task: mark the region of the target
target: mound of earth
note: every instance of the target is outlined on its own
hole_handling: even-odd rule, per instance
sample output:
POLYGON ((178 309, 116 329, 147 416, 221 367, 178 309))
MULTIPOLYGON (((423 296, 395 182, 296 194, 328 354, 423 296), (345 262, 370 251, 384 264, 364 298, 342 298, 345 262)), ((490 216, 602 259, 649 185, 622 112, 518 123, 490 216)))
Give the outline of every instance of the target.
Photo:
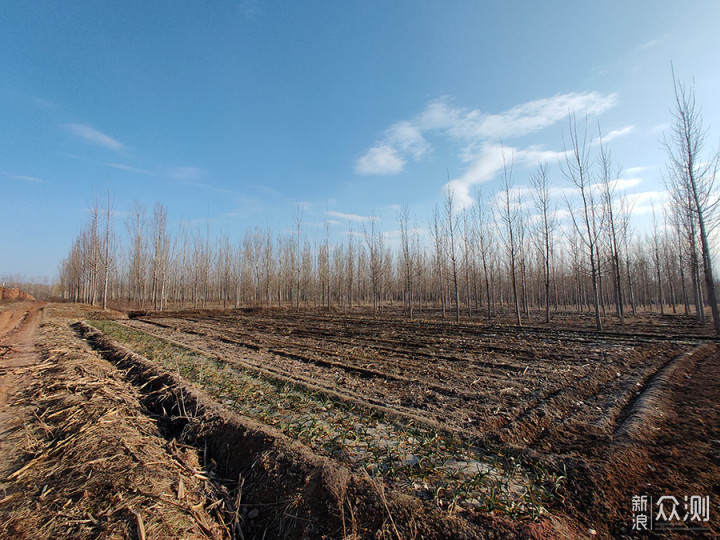
POLYGON ((11 300, 36 300, 33 296, 17 288, 0 287, 0 299, 4 301, 11 300))

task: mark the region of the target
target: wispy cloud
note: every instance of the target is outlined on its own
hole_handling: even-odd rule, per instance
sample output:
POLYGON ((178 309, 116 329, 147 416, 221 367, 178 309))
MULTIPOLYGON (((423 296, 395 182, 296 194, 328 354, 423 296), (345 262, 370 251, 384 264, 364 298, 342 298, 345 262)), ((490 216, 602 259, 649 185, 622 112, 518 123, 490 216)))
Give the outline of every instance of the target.
POLYGON ((647 131, 647 135, 652 137, 656 137, 665 133, 670 129, 670 123, 662 123, 651 127, 647 131))
POLYGON ((632 209, 633 215, 650 215, 654 209, 657 215, 661 216, 663 207, 671 203, 668 191, 648 191, 627 195, 628 201, 632 209))
POLYGON ((263 12, 259 4, 259 0, 241 0, 238 4, 238 8, 244 17, 249 20, 253 20, 260 16, 263 12))
POLYGON ((397 174, 403 170, 407 161, 399 155, 399 151, 386 144, 381 145, 370 148, 362 157, 358 159, 355 165, 355 172, 360 175, 382 175, 397 174))
POLYGON ((603 143, 607 143, 613 140, 626 135, 633 131, 635 127, 634 125, 630 125, 619 129, 612 130, 605 135, 603 135, 602 139, 603 143))
MULTIPOLYGON (((429 102, 424 109, 412 119, 398 122, 386 129, 382 137, 355 162, 355 173, 363 175, 386 175, 401 173, 409 161, 421 161, 434 150, 427 137, 436 136, 448 138, 459 145, 459 154, 464 162, 470 164, 465 174, 454 181, 453 186, 469 185, 488 180, 499 170, 497 142, 527 135, 544 129, 566 118, 572 110, 595 116, 617 104, 617 94, 606 95, 596 92, 579 93, 567 93, 522 103, 498 114, 489 114, 480 110, 455 106, 451 99, 443 98, 429 102)), ((557 154, 538 147, 532 147, 524 150, 515 150, 519 157, 529 162, 555 159, 557 154)), ((630 127, 607 136, 616 137, 629 131, 630 127)))
POLYGON ((107 165, 113 168, 130 172, 146 175, 151 175, 154 174, 150 171, 134 167, 119 163, 108 163, 107 165))
POLYGON ((604 95, 596 92, 558 94, 552 97, 535 100, 517 105, 506 111, 498 114, 486 114, 477 109, 454 108, 447 99, 437 101, 429 106, 422 117, 428 125, 446 129, 452 135, 459 138, 472 140, 483 139, 499 140, 522 136, 544 129, 566 118, 571 111, 585 112, 590 116, 598 115, 616 104, 617 94, 604 95))
POLYGON ((38 177, 26 175, 19 175, 10 174, 6 175, 13 179, 25 182, 38 183, 44 183, 44 180, 38 177))
POLYGON ((655 47, 658 43, 658 40, 651 40, 639 46, 640 50, 648 50, 655 47))
POLYGON ((622 179, 618 178, 610 183, 611 190, 620 191, 626 190, 630 188, 635 187, 642 183, 642 178, 630 178, 622 179))
POLYGON ((631 175, 636 175, 640 173, 650 169, 650 167, 640 166, 635 166, 637 167, 632 167, 625 169, 624 173, 633 176, 631 175))
POLYGON ((392 125, 386 130, 383 138, 366 152, 355 164, 355 173, 362 175, 379 175, 396 174, 402 171, 407 161, 406 157, 419 161, 431 150, 431 146, 423 137, 420 126, 408 121, 402 121, 392 125))
POLYGON ((115 139, 101 132, 90 126, 83 124, 64 124, 64 126, 70 133, 83 139, 90 143, 104 147, 115 151, 119 151, 123 149, 124 145, 115 139))
POLYGON ((348 221, 355 222, 361 222, 378 219, 377 217, 373 216, 364 216, 356 214, 347 213, 343 213, 336 211, 332 210, 328 210, 326 213, 328 216, 348 221))
POLYGON ((189 180, 187 181, 183 181, 183 185, 198 187, 206 190, 229 195, 237 195, 236 191, 218 187, 207 183, 189 180))
POLYGON ((536 166, 541 163, 558 161, 565 156, 564 152, 553 151, 534 146, 523 149, 511 147, 505 147, 499 144, 484 144, 468 168, 460 177, 450 180, 444 187, 451 190, 459 207, 463 208, 472 204, 473 200, 471 194, 472 187, 495 179, 506 166, 509 171, 518 165, 531 166, 536 166))

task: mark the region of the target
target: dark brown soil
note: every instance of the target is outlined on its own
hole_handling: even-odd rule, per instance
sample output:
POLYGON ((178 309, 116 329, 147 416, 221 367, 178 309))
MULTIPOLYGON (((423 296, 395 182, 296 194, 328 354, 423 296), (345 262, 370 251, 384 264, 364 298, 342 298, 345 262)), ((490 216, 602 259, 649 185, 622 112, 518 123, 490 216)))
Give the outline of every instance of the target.
MULTIPOLYGON (((671 373, 673 384, 686 389, 686 374, 703 369, 719 357, 717 347, 708 340, 706 329, 696 327, 690 318, 647 314, 635 320, 639 333, 634 336, 632 322, 602 335, 584 327, 572 330, 568 314, 560 328, 525 328, 431 321, 378 320, 304 313, 235 311, 146 314, 127 323, 134 327, 190 345, 228 360, 283 376, 354 399, 360 399, 473 437, 477 436, 501 446, 511 446, 540 461, 568 472, 566 505, 553 509, 570 516, 586 531, 616 535, 628 534, 632 518, 631 498, 645 484, 658 490, 654 495, 713 495, 717 487, 686 473, 696 466, 680 463, 680 456, 689 463, 699 459, 710 477, 719 477, 718 461, 709 461, 697 440, 703 427, 677 435, 688 447, 673 443, 669 451, 660 435, 671 429, 712 422, 712 410, 692 408, 686 425, 673 421, 678 404, 697 394, 681 396, 659 381, 671 373), (648 394, 658 394, 663 397, 648 401, 648 394), (675 493, 659 492, 662 484, 675 493), (654 484, 646 478, 658 473, 654 484), (696 353, 688 354, 705 343, 696 353)), ((718 398, 717 386, 708 385, 706 392, 718 398)))
MULTIPOLYGON (((229 411, 175 375, 87 330, 83 332, 110 364, 71 331, 69 324, 79 318, 122 318, 118 313, 90 313, 88 309, 21 302, 0 306, 0 400, 0 538, 139 537, 140 522, 149 537, 236 537, 345 538, 539 538, 632 537, 632 496, 710 496, 709 530, 693 535, 719 535, 720 459, 720 352, 706 330, 684 315, 643 314, 602 334, 591 331, 587 320, 574 314, 556 314, 556 324, 519 328, 482 322, 407 321, 390 312, 382 319, 309 312, 258 311, 145 313, 125 324, 199 349, 252 369, 287 378, 400 415, 408 415, 473 439, 477 438, 567 473, 564 499, 551 508, 553 516, 526 523, 491 514, 468 511, 452 515, 414 497, 388 490, 378 481, 352 473, 275 430, 229 411)), ((677 529, 663 534, 681 536, 689 533, 680 522, 677 529)))
POLYGON ((127 325, 233 360, 364 401, 461 432, 501 443, 547 452, 564 453, 582 440, 611 435, 625 409, 656 371, 694 344, 647 338, 643 340, 626 336, 609 336, 573 331, 488 328, 473 324, 387 321, 368 319, 286 314, 259 315, 214 312, 176 316, 165 314, 128 321, 127 325))
POLYGON ((449 514, 412 497, 386 490, 381 480, 354 474, 334 461, 315 454, 303 445, 288 438, 279 431, 227 410, 178 377, 144 358, 131 352, 88 326, 80 325, 78 329, 81 335, 126 373, 129 378, 142 387, 146 397, 143 404, 149 411, 159 412, 172 424, 167 430, 178 433, 183 442, 204 449, 206 459, 213 461, 211 467, 218 477, 240 480, 232 484, 237 497, 242 497, 243 520, 240 527, 246 537, 299 538, 542 538, 558 536, 551 522, 517 522, 489 515, 471 517, 449 514))

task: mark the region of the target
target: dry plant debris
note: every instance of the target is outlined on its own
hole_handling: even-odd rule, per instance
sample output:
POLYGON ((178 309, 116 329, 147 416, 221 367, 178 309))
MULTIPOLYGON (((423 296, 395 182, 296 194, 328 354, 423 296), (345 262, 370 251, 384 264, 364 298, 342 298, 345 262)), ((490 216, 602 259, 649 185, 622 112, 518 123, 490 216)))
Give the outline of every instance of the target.
POLYGON ((11 538, 225 538, 230 536, 218 509, 216 488, 204 479, 196 451, 163 439, 155 422, 142 413, 136 390, 107 362, 97 357, 61 320, 52 320, 41 327, 39 339, 46 351, 42 366, 47 372, 43 378, 35 377, 17 398, 28 414, 25 423, 25 464, 0 482, 0 537, 11 538))

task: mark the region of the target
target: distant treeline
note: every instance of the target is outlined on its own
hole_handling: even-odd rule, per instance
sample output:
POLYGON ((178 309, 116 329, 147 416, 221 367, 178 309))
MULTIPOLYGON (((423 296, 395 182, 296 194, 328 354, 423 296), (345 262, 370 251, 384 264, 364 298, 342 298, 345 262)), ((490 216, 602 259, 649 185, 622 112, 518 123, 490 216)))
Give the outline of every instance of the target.
POLYGON ((487 196, 477 193, 472 204, 461 208, 450 190, 422 230, 412 222, 407 206, 397 215, 398 227, 392 247, 379 219, 367 218, 341 241, 331 241, 326 225, 324 237, 309 239, 300 208, 296 209, 292 234, 257 228, 246 231, 241 241, 233 244, 226 235, 211 237, 209 230, 167 229, 167 209, 158 202, 151 215, 137 202, 126 220, 127 238, 123 243, 115 232, 110 202, 93 206, 88 224, 78 234, 61 266, 59 291, 66 300, 104 304, 114 299, 139 307, 162 310, 171 305, 196 306, 319 306, 347 308, 360 304, 372 305, 375 313, 387 302, 402 303, 409 317, 431 306, 459 320, 461 314, 482 314, 492 318, 498 310, 511 311, 520 325, 534 309, 543 309, 546 320, 557 309, 592 310, 598 330, 609 315, 620 318, 639 309, 680 310, 704 320, 705 306, 711 306, 716 329, 720 329, 712 267, 710 233, 716 221, 718 154, 701 155, 706 134, 690 91, 677 83, 674 122, 665 139, 668 159, 664 178, 671 204, 652 209, 652 227, 642 232, 633 229, 631 199, 618 188, 619 171, 601 137, 591 142, 587 122, 579 128, 571 114, 565 158, 557 179, 551 179, 547 165, 541 165, 531 177, 528 188, 518 189, 513 179, 512 156, 508 156, 498 193, 487 196), (553 193, 558 186, 569 194, 559 209, 553 193))

